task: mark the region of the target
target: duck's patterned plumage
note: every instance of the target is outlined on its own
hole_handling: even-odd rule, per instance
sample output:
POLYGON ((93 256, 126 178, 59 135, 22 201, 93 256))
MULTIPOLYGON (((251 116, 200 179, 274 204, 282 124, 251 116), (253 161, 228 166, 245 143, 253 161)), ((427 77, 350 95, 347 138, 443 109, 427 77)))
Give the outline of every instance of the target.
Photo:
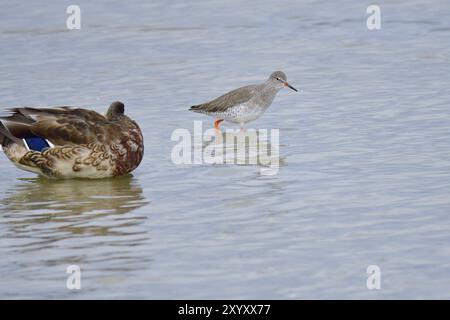
POLYGON ((45 108, 13 108, 11 117, 1 117, 0 139, 3 149, 8 158, 17 166, 22 169, 38 173, 48 177, 65 178, 99 178, 123 175, 132 171, 138 166, 142 159, 144 150, 142 134, 137 123, 124 114, 124 105, 120 102, 113 102, 109 108, 105 116, 94 111, 78 108, 65 107, 45 108), (39 137, 45 139, 51 143, 51 147, 37 151, 28 149, 23 140, 31 137, 39 137))

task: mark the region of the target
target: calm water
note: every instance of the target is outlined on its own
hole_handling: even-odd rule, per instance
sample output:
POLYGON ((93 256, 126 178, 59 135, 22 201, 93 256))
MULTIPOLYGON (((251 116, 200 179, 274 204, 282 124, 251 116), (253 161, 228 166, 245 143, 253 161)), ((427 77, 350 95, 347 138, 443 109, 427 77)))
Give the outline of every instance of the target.
POLYGON ((366 8, 372 1, 258 1, 258 6, 247 1, 105 1, 80 1, 83 29, 71 32, 65 28, 66 7, 75 1, 49 1, 45 4, 0 2, 0 108, 3 113, 11 106, 77 105, 103 112, 112 100, 123 100, 128 114, 139 121, 145 137, 146 156, 133 176, 99 181, 49 181, 17 169, 1 153, 0 157, 0 298, 371 298, 450 298, 450 75, 450 3, 446 1, 381 1, 382 30, 370 32, 366 27, 366 8), (276 176, 261 176, 256 166, 174 165, 171 160, 171 132, 178 127, 193 130, 193 120, 203 120, 205 129, 213 125, 210 118, 186 111, 190 105, 204 102, 237 86, 262 81, 277 68, 286 72, 291 83, 304 92, 281 91, 269 111, 249 128, 280 128, 282 166, 276 176), (66 268, 73 263, 82 269, 82 290, 76 292, 66 289, 66 268), (366 289, 366 267, 377 264, 382 271, 381 291, 366 289))

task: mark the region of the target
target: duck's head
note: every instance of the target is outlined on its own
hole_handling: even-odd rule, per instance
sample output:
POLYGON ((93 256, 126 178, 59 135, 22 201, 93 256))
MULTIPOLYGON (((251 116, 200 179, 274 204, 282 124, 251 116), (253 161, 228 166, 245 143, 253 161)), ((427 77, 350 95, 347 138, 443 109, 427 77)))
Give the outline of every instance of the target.
POLYGON ((270 85, 278 89, 279 90, 283 88, 287 87, 297 92, 298 90, 296 89, 287 82, 287 77, 285 73, 281 71, 276 71, 272 73, 267 81, 268 81, 270 85))
POLYGON ((106 117, 111 120, 112 119, 116 118, 122 115, 124 115, 124 105, 123 103, 119 101, 112 102, 108 110, 106 114, 106 117))

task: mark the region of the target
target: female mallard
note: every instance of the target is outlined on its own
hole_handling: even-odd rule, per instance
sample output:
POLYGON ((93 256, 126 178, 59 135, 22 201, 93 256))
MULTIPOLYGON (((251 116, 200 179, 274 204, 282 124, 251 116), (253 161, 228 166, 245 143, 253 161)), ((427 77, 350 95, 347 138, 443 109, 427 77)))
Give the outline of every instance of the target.
POLYGON ((118 176, 129 173, 137 167, 142 160, 144 148, 143 143, 143 136, 137 123, 124 114, 124 104, 120 102, 112 102, 105 116, 94 111, 78 108, 65 107, 45 108, 31 108, 27 107, 11 109, 12 115, 5 117, 0 117, 0 142, 7 157, 19 168, 53 178, 100 178, 118 176))

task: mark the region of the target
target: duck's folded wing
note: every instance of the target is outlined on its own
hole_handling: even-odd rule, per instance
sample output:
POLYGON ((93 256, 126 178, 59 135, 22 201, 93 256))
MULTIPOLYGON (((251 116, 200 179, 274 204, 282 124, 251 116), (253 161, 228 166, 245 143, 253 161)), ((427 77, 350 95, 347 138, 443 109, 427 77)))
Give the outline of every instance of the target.
POLYGON ((0 120, 13 136, 24 139, 30 137, 36 136, 44 138, 48 140, 55 145, 99 143, 103 143, 106 141, 115 141, 121 138, 121 132, 119 127, 115 124, 109 121, 102 115, 94 111, 78 108, 65 107, 45 108, 34 108, 24 107, 11 109, 13 115, 6 117, 1 117, 0 120))

